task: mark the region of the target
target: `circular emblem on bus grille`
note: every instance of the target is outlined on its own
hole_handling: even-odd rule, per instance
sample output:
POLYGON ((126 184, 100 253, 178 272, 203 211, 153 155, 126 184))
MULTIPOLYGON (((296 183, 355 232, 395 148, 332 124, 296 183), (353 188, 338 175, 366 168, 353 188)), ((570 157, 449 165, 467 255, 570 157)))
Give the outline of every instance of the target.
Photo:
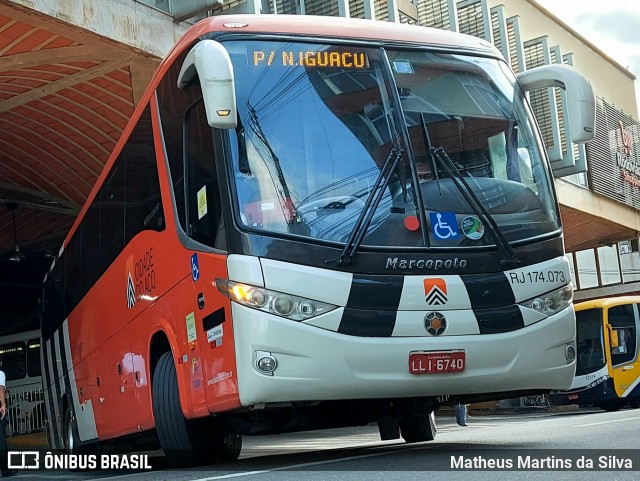
POLYGON ((424 321, 426 330, 431 334, 435 336, 439 336, 445 332, 447 325, 445 317, 442 313, 438 312, 429 312, 425 317, 424 321))

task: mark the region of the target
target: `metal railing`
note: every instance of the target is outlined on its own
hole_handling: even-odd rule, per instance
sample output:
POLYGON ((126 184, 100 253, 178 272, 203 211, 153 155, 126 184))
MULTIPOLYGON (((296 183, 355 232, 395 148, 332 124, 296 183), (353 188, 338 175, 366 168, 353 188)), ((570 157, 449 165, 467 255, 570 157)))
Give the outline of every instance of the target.
POLYGON ((548 408, 551 406, 550 399, 547 394, 543 394, 539 395, 525 396, 521 398, 522 400, 523 406, 531 407, 548 408))
POLYGON ((8 406, 8 411, 7 436, 13 436, 41 431, 44 429, 44 402, 43 389, 40 384, 31 384, 24 386, 7 388, 8 406))

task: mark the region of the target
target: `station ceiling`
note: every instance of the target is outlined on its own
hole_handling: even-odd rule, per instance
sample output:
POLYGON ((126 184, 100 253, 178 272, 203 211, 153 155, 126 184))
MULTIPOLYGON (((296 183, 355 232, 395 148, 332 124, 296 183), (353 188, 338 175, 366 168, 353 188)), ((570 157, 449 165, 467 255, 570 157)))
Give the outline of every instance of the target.
POLYGON ((66 235, 117 141, 158 62, 156 58, 88 32, 27 10, 0 4, 0 313, 0 335, 37 327, 37 300, 42 279, 51 262, 51 256, 59 250, 66 235))
POLYGON ((579 251, 585 249, 602 247, 608 245, 614 245, 617 241, 636 239, 638 235, 638 231, 614 221, 600 217, 597 217, 592 213, 563 205, 561 205, 561 215, 564 227, 565 248, 567 252, 579 251))
MULTIPOLYGON (((38 328, 38 298, 42 279, 110 154, 144 90, 159 60, 145 53, 16 5, 0 4, 0 335, 38 328)), ((588 212, 563 207, 562 213, 567 234, 566 249, 597 247, 605 236, 609 240, 632 238, 636 232, 592 216, 588 212)))

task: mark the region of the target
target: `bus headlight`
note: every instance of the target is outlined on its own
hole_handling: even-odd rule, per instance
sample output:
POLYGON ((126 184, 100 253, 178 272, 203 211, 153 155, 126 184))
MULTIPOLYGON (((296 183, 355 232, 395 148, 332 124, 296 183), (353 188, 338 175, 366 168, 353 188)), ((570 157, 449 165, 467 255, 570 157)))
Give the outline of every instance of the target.
POLYGON ((519 303, 519 305, 537 312, 544 315, 549 316, 556 314, 566 308, 571 304, 573 297, 573 286, 570 284, 561 288, 519 303))
POLYGON ((295 301, 289 295, 281 294, 272 299, 272 309, 274 313, 280 316, 285 317, 289 316, 294 310, 296 306, 295 301))
POLYGON ((242 305, 292 320, 301 321, 315 317, 337 308, 337 306, 318 301, 271 290, 264 288, 222 279, 216 279, 215 284, 219 291, 232 300, 242 305))

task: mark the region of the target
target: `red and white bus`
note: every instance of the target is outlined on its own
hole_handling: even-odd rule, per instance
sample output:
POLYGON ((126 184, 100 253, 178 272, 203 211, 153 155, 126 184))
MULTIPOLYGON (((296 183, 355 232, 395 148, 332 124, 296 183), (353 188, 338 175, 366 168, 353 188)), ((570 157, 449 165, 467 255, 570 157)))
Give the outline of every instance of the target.
POLYGON ((125 437, 148 448, 157 439, 172 463, 185 466, 238 457, 243 435, 380 423, 381 436, 414 442, 434 439, 433 412, 439 401, 495 399, 570 387, 575 369, 575 326, 570 279, 552 173, 525 92, 535 88, 562 86, 568 97, 567 127, 574 141, 588 141, 593 135, 594 101, 590 84, 567 66, 546 66, 514 76, 496 48, 479 39, 450 32, 392 23, 324 17, 258 15, 212 17, 193 26, 162 62, 44 281, 42 331, 48 434, 52 447, 72 449, 125 437))

